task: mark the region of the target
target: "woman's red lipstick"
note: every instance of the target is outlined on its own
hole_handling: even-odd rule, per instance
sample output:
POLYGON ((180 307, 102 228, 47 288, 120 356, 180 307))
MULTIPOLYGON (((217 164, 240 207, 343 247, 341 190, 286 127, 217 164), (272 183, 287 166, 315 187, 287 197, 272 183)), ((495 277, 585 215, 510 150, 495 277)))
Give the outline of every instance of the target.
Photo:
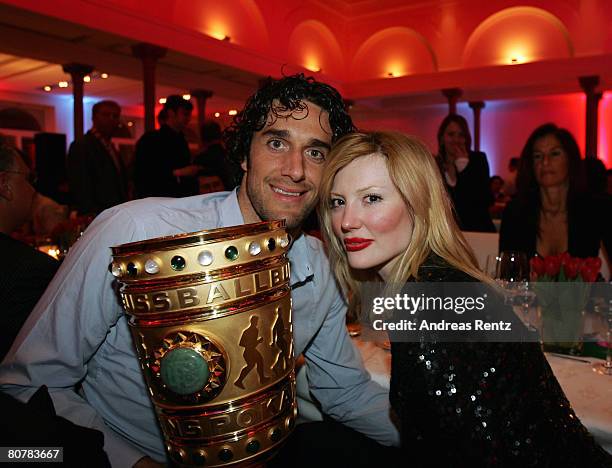
POLYGON ((344 238, 344 242, 346 250, 350 252, 359 251, 365 249, 374 241, 370 239, 358 238, 344 238))

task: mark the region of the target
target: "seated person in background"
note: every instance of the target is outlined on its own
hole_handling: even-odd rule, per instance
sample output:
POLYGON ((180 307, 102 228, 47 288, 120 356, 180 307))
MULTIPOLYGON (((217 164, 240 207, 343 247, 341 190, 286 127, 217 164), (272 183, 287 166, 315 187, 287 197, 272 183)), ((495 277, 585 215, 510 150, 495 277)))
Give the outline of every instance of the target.
POLYGON ((33 174, 17 151, 8 145, 0 144, 0 249, 3 259, 0 275, 0 304, 2 304, 0 318, 0 361, 4 357, 23 324, 55 273, 60 264, 54 259, 13 238, 9 235, 31 219, 33 204, 36 194, 32 181, 33 174))
POLYGON ((212 121, 207 121, 202 126, 200 130, 201 141, 203 145, 202 152, 195 156, 194 160, 194 164, 202 167, 199 177, 215 177, 221 180, 222 185, 221 190, 231 190, 236 185, 234 179, 222 140, 222 133, 220 125, 216 122, 212 121))
POLYGON ((516 179, 518 171, 520 160, 518 157, 513 157, 509 160, 508 167, 508 175, 505 181, 505 193, 508 197, 512 198, 516 193, 516 179))
POLYGON ((495 175, 490 178, 490 186, 491 194, 493 198, 492 203, 489 209, 492 218, 500 218, 506 205, 510 198, 505 193, 504 188, 505 184, 504 179, 497 175, 495 175))
POLYGON ((612 211, 609 201, 595 198, 587 192, 583 163, 578 145, 570 132, 549 122, 537 128, 529 137, 522 151, 520 167, 517 179, 517 194, 504 211, 500 232, 499 251, 512 250, 524 252, 530 257, 535 255, 546 256, 566 252, 575 257, 597 257, 601 246, 605 248, 609 257, 612 250, 612 211))
MULTIPOLYGON (((399 420, 403 454, 407 466, 455 467, 584 466, 611 466, 612 457, 599 447, 577 418, 536 342, 487 342, 483 332, 474 334, 470 342, 444 342, 436 335, 419 335, 411 342, 392 341, 391 404, 399 420)), ((475 259, 453 217, 450 202, 434 159, 422 142, 398 133, 377 132, 348 134, 336 144, 327 159, 321 186, 320 216, 323 233, 329 247, 330 264, 345 293, 355 300, 361 295, 364 281, 381 279, 394 292, 409 282, 437 283, 462 282, 462 292, 479 281, 492 288, 492 281, 478 270, 475 259)), ((481 319, 491 314, 512 322, 517 340, 526 338, 525 328, 509 307, 505 307, 495 291, 490 290, 481 319)))
POLYGON ((497 175, 495 175, 490 178, 490 187, 491 193, 495 201, 501 200, 505 200, 504 185, 505 183, 503 178, 497 175))
POLYGON ((471 137, 466 120, 458 114, 450 114, 442 121, 437 136, 439 148, 437 156, 454 206, 460 228, 465 231, 495 232, 495 228, 489 213, 489 207, 492 202, 492 198, 489 187, 489 167, 486 155, 482 152, 471 151, 471 137))
POLYGON ((105 211, 97 217, 67 255, 60 270, 32 313, 30 327, 19 335, 0 369, 0 381, 3 390, 25 402, 41 384, 47 385, 58 412, 76 423, 101 430, 105 436, 104 448, 113 466, 122 467, 162 466, 167 460, 163 439, 140 367, 126 318, 113 286, 115 279, 107 269, 112 259, 110 246, 156 237, 283 218, 293 239, 288 255, 291 265, 292 303, 295 355, 303 354, 306 360, 309 388, 325 414, 335 421, 336 433, 362 433, 357 449, 339 450, 335 439, 329 438, 309 447, 298 443, 309 456, 291 459, 296 463, 311 463, 321 444, 328 444, 336 455, 358 457, 364 450, 376 459, 378 451, 392 450, 381 445, 398 444, 398 434, 390 419, 388 391, 372 381, 348 335, 345 324, 346 306, 333 278, 321 242, 302 233, 302 223, 318 202, 318 189, 324 161, 332 143, 355 128, 340 95, 334 88, 300 74, 276 80, 269 79, 247 102, 244 112, 239 112, 228 134, 227 149, 244 172, 239 190, 192 197, 137 200, 105 211), (77 394, 72 387, 81 383, 81 391, 77 394))

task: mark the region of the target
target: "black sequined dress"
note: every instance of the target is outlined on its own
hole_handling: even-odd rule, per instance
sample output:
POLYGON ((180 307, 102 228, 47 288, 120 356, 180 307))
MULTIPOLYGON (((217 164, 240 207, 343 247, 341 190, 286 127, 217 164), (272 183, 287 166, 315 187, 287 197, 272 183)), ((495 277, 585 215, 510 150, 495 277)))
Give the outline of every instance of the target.
MULTIPOLYGON (((409 466, 456 467, 612 467, 612 457, 599 446, 577 418, 537 343, 451 343, 437 342, 403 343, 393 342, 390 401, 399 422, 405 461, 410 460, 409 466)), ((433 254, 419 270, 420 281, 430 282, 465 282, 474 280, 433 254)), ((511 309, 507 308, 507 314, 514 316, 511 309)))

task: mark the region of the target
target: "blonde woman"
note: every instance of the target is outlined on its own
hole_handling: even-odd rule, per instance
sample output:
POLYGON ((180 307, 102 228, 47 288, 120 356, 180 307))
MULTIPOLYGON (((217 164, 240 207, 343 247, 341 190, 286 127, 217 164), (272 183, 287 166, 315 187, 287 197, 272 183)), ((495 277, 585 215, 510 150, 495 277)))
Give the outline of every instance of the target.
MULTIPOLYGON (((391 404, 399 420, 402 444, 411 462, 428 466, 609 466, 610 458, 595 442, 576 417, 537 344, 514 342, 472 342, 453 343, 431 340, 416 342, 392 342, 391 404)), ((338 141, 328 157, 321 186, 320 214, 322 230, 328 245, 331 265, 345 293, 353 300, 359 300, 360 282, 355 278, 375 277, 390 285, 414 282, 486 282, 452 215, 451 205, 435 160, 425 146, 415 139, 396 132, 353 133, 338 141)), ((510 309, 502 306, 500 314, 515 327, 522 327, 510 309)))

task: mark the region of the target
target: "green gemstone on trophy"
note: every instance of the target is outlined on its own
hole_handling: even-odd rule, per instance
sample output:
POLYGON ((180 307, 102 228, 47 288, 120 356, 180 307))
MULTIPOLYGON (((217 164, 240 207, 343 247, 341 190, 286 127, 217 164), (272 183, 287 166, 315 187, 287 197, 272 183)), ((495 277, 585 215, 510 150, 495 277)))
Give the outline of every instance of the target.
POLYGON ((136 276, 138 272, 138 270, 134 263, 130 262, 131 263, 128 263, 126 268, 127 272, 130 276, 136 276))
POLYGON ((230 461, 233 457, 233 453, 230 449, 226 448, 225 448, 221 450, 220 451, 218 456, 221 461, 225 462, 230 461))
POLYGON ((249 441, 246 447, 246 451, 249 453, 256 453, 260 448, 260 444, 258 440, 254 439, 250 441, 249 441))
POLYGON ((199 466, 204 465, 206 462, 206 457, 204 453, 203 452, 199 452, 192 455, 194 456, 192 457, 195 464, 199 466))
POLYGON ((233 261, 233 260, 237 259, 239 254, 238 249, 234 246, 230 246, 226 248, 225 253, 225 257, 228 259, 233 261))
POLYGON ((172 452, 172 457, 175 461, 179 463, 183 463, 184 462, 184 458, 182 453, 180 451, 176 450, 172 452))
POLYGON ((180 271, 184 269, 186 265, 186 263, 185 259, 181 256, 176 256, 172 257, 171 261, 171 265, 172 269, 176 271, 180 271))
POLYGON ((204 388, 208 381, 210 372, 209 373, 208 362, 204 359, 200 353, 190 348, 177 348, 168 352, 161 361, 161 368, 160 372, 162 381, 171 391, 180 395, 189 395, 199 391, 204 388))
POLYGON ((277 428, 276 428, 271 432, 270 436, 270 440, 274 442, 278 442, 281 439, 282 433, 281 429, 277 428))

